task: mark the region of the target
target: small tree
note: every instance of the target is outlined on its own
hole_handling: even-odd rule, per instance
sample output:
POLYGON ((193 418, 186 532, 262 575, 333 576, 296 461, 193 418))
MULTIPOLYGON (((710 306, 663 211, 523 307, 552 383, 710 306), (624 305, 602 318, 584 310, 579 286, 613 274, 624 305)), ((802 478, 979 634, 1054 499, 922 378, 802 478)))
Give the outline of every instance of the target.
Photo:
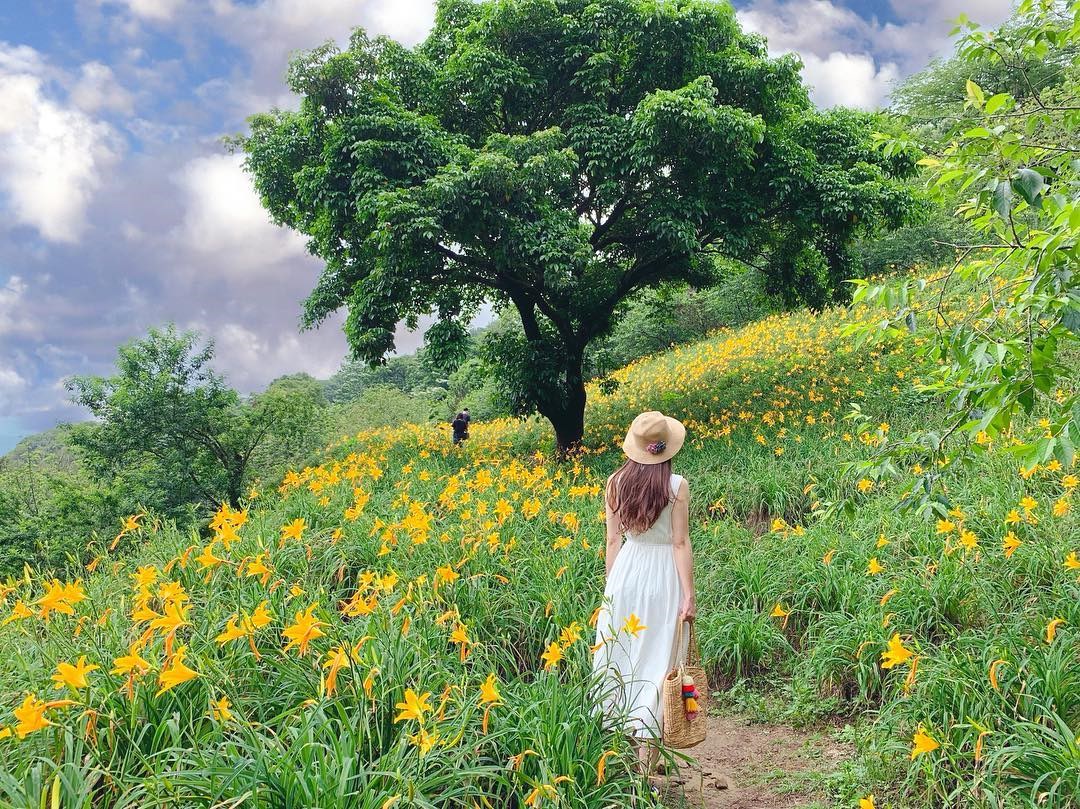
MULTIPOLYGON (((851 331, 887 340, 923 322, 935 325, 924 350, 940 361, 925 389, 947 401, 944 429, 895 439, 860 472, 874 474, 893 472, 892 458, 908 456, 941 458, 950 446, 963 457, 1008 430, 1018 414, 1038 411, 1048 416, 1044 435, 1030 444, 1011 447, 1019 462, 1029 466, 1056 458, 1072 465, 1080 435, 1080 363, 1080 275, 1077 262, 1080 239, 1080 63, 1080 1, 1023 0, 1013 20, 997 31, 985 31, 964 19, 955 58, 944 66, 948 80, 942 86, 956 88, 955 115, 941 137, 928 136, 921 144, 931 186, 946 200, 958 200, 957 214, 976 232, 977 239, 954 245, 960 260, 930 279, 908 279, 888 284, 859 283, 856 300, 886 303, 892 315, 851 331), (951 289, 971 299, 970 314, 957 319, 947 311, 951 289), (995 83, 988 91, 976 77, 991 76, 995 83), (968 77, 960 87, 955 78, 966 70, 968 77)), ((907 504, 944 511, 947 507, 934 485, 937 475, 931 470, 906 497, 907 504)), ((882 139, 884 149, 910 148, 910 142, 882 139)))
POLYGON ((191 501, 191 493, 209 503, 225 501, 238 508, 249 474, 249 465, 256 449, 273 437, 304 429, 305 417, 290 403, 283 404, 280 392, 257 398, 252 405, 246 405, 212 368, 213 346, 191 330, 179 334, 174 327, 151 329, 146 337, 120 347, 114 377, 82 376, 68 380, 73 402, 88 408, 100 423, 74 430, 71 443, 82 450, 92 469, 98 474, 115 473, 153 458, 155 480, 167 510, 191 501))
POLYGON ((518 412, 539 411, 551 421, 563 452, 583 438, 586 346, 610 330, 621 303, 636 290, 678 280, 705 287, 717 282, 711 253, 757 266, 788 301, 823 305, 841 293, 850 272, 847 246, 856 234, 904 217, 912 197, 894 178, 913 170, 913 160, 901 151, 886 155, 871 148, 872 117, 851 111, 819 112, 808 99, 795 57, 768 58, 763 38, 740 31, 732 7, 724 2, 628 0, 510 0, 506 1, 440 0, 428 40, 413 49, 356 30, 346 51, 327 45, 297 57, 289 72, 290 88, 303 97, 299 112, 277 111, 252 118, 250 135, 239 140, 262 200, 275 219, 309 236, 309 249, 327 263, 302 319, 309 328, 343 306, 348 308, 345 330, 355 356, 377 363, 393 348, 395 325, 434 311, 439 321, 426 333, 428 356, 443 366, 458 362, 469 321, 484 300, 517 308, 524 334, 497 347, 500 375, 518 412))
POLYGON ((331 438, 329 405, 323 383, 304 372, 277 378, 261 393, 253 397, 249 404, 251 411, 273 420, 273 425, 266 439, 252 452, 249 468, 251 474, 266 479, 279 478, 289 469, 312 462, 331 438))

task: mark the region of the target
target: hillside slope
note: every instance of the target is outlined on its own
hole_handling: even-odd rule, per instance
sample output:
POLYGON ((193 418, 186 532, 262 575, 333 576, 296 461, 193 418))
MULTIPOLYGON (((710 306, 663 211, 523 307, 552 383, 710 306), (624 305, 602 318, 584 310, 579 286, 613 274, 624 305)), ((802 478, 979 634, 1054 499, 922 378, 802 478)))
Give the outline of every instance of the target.
POLYGON ((632 365, 618 373, 614 392, 590 391, 589 448, 571 465, 550 464, 551 433, 540 421, 478 424, 465 448, 454 451, 444 430, 409 425, 348 436, 329 448, 323 465, 289 474, 278 491, 253 492, 244 512, 221 511, 202 533, 134 520, 114 546, 89 549, 87 577, 79 582, 18 581, 4 587, 0 618, 0 770, 0 803, 37 807, 54 788, 63 806, 226 805, 352 807, 650 805, 626 741, 599 725, 589 688, 591 620, 602 590, 602 483, 617 463, 625 424, 641 409, 661 409, 686 421, 691 436, 676 465, 690 480, 703 649, 719 687, 765 676, 803 719, 854 713, 865 715, 859 770, 833 786, 832 805, 851 805, 872 790, 879 806, 1065 806, 1080 789, 1075 733, 1080 727, 1080 592, 1076 556, 1075 469, 1016 470, 1005 446, 990 445, 975 466, 945 469, 953 514, 937 523, 896 508, 902 481, 851 480, 839 463, 865 456, 893 432, 933 420, 935 403, 914 392, 922 372, 910 352, 921 336, 883 351, 858 351, 839 336, 850 312, 774 317, 632 365), (843 419, 855 401, 878 427, 859 435, 843 419), (821 516, 823 504, 853 497, 854 517, 821 516))
POLYGON ((22 440, 6 454, 0 455, 0 473, 6 471, 16 474, 31 468, 36 474, 69 473, 77 470, 78 462, 68 443, 68 436, 71 430, 71 425, 63 424, 45 431, 28 436, 22 440))

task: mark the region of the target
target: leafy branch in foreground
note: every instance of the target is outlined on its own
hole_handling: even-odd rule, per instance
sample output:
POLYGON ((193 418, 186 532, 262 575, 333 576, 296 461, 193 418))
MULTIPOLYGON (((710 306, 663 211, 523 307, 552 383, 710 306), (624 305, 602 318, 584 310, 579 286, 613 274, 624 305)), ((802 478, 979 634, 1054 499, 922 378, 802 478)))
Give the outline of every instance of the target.
MULTIPOLYGON (((946 460, 947 449, 967 458, 994 440, 1008 439, 1019 463, 1028 467, 1055 459, 1072 465, 1080 435, 1080 397, 1077 392, 1080 297, 1076 264, 1080 223, 1080 153, 1075 132, 1080 131, 1080 4, 1027 0, 1019 6, 1015 19, 997 31, 985 31, 963 19, 955 60, 977 74, 978 66, 992 61, 1024 93, 988 92, 972 79, 966 80, 965 114, 940 142, 920 143, 931 190, 944 199, 960 199, 956 213, 973 227, 979 238, 955 247, 958 260, 935 276, 878 283, 856 280, 853 302, 885 307, 886 316, 850 326, 847 333, 861 340, 892 341, 929 323, 933 331, 920 347, 924 357, 937 363, 919 389, 942 399, 948 407, 938 428, 883 442, 873 458, 860 466, 863 474, 887 475, 900 459, 920 461, 933 470, 946 460), (1010 427, 1021 413, 1043 417, 1041 438, 1026 443, 1011 440, 1010 427), (1032 61, 1058 63, 1061 80, 1039 87, 1028 73, 1032 61)), ((930 474, 908 491, 907 502, 916 507, 946 508, 930 474)), ((879 138, 885 152, 911 147, 911 137, 879 138)), ((851 420, 864 421, 856 411, 851 420)))

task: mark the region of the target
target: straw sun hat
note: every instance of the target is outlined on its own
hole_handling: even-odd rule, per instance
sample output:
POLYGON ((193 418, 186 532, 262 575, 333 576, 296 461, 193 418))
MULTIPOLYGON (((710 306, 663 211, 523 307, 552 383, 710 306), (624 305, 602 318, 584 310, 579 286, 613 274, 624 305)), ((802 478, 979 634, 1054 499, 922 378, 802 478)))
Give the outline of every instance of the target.
POLYGON ((636 462, 647 465, 657 464, 671 459, 680 449, 684 443, 686 430, 682 423, 657 411, 648 411, 637 416, 630 425, 623 446, 626 456, 636 462))

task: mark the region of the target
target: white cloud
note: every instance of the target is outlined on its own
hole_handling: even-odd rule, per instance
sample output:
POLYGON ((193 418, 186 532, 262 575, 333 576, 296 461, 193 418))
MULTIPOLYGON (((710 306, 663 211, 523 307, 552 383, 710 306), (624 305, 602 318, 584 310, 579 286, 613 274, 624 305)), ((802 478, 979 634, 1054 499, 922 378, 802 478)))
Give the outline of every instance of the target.
POLYGON ((138 242, 143 240, 146 234, 135 224, 130 221, 126 220, 120 224, 120 232, 124 239, 129 242, 138 242))
POLYGON ((32 324, 29 319, 25 317, 25 293, 28 287, 19 275, 12 275, 0 288, 0 335, 16 333, 24 333, 30 330, 32 324))
POLYGON ((303 237, 294 231, 275 226, 262 206, 238 155, 213 155, 191 159, 174 178, 185 198, 185 212, 182 224, 172 233, 178 245, 206 261, 212 256, 215 268, 224 275, 254 276, 270 274, 278 270, 279 262, 306 254, 303 237))
POLYGON ((48 68, 37 53, 24 47, 11 49, 0 43, 0 190, 14 222, 35 227, 49 241, 76 242, 84 228, 86 211, 106 169, 118 156, 117 138, 111 127, 80 110, 50 98, 47 89, 48 68))
POLYGON ((949 34, 954 26, 953 21, 962 13, 967 13, 972 20, 987 28, 995 28, 1010 16, 1013 0, 979 0, 978 4, 967 0, 893 0, 892 5, 901 24, 889 23, 881 26, 875 35, 874 45, 885 52, 895 54, 909 72, 917 71, 934 59, 952 54, 953 46, 949 34))
POLYGON ((21 391, 27 384, 26 380, 14 369, 0 364, 0 402, 5 394, 9 394, 21 391))
POLYGON ((236 0, 212 0, 211 6, 218 21, 232 38, 279 58, 299 48, 311 48, 329 39, 345 44, 354 26, 362 26, 370 33, 388 35, 407 43, 415 43, 425 36, 434 19, 434 0, 368 0, 362 3, 355 0, 261 0, 255 4, 236 0))
POLYGON ((219 364, 234 370, 246 369, 257 367, 267 350, 266 342, 255 332, 239 324, 227 323, 217 328, 215 336, 215 355, 219 364))
POLYGON ((435 3, 431 0, 398 0, 398 2, 388 2, 384 1, 371 3, 367 8, 371 19, 364 24, 369 33, 386 34, 408 44, 419 42, 427 35, 434 21, 435 3))
POLYGON ((950 23, 964 12, 976 22, 987 27, 996 26, 1007 18, 1015 4, 1015 0, 980 0, 976 3, 971 0, 891 0, 890 5, 900 19, 917 21, 924 20, 933 23, 950 23))
POLYGON ((79 77, 70 93, 70 99, 75 106, 87 113, 105 110, 131 114, 133 108, 133 96, 119 84, 111 68, 99 62, 90 62, 82 65, 79 77))
POLYGON ((988 26, 997 25, 1008 16, 1012 0, 980 0, 978 11, 972 11, 972 0, 891 0, 899 24, 866 18, 832 0, 754 0, 737 14, 744 28, 765 35, 772 55, 797 52, 805 64, 804 76, 813 87, 815 101, 824 107, 836 104, 873 108, 885 103, 892 84, 903 76, 920 69, 933 58, 948 55, 952 48, 949 36, 953 20, 966 9, 976 21, 988 26))
POLYGON ((102 6, 111 5, 123 6, 135 17, 156 22, 167 22, 173 19, 178 11, 186 4, 188 0, 98 0, 98 4, 102 6))
POLYGON ((0 40, 0 74, 25 73, 40 75, 46 72, 46 64, 40 53, 33 48, 24 45, 12 46, 0 40))
POLYGON ((28 381, 13 368, 0 362, 0 409, 7 410, 11 408, 13 404, 28 387, 28 381))
POLYGON ((823 55, 838 50, 861 49, 869 39, 872 29, 870 23, 853 11, 826 0, 758 0, 737 14, 744 29, 766 36, 770 51, 775 54, 794 52, 823 55))
POLYGON ((287 108, 295 105, 286 92, 284 80, 290 56, 297 51, 315 48, 330 39, 345 47, 354 28, 363 27, 370 35, 387 35, 406 44, 415 44, 426 36, 434 20, 435 0, 260 0, 253 2, 238 0, 210 0, 214 26, 222 35, 249 53, 252 67, 242 81, 231 77, 228 98, 243 117, 275 106, 287 108))
POLYGON ((873 24, 853 11, 826 0, 759 0, 737 14, 745 29, 765 35, 771 55, 797 52, 804 64, 803 74, 815 102, 822 107, 841 105, 873 109, 881 106, 888 94, 889 86, 899 75, 899 68, 892 62, 879 66, 867 49, 875 33, 873 24))
POLYGON ((802 54, 804 65, 803 76, 817 105, 824 108, 839 105, 871 110, 882 106, 893 84, 901 76, 897 65, 891 62, 878 67, 870 53, 855 54, 835 51, 823 59, 811 53, 802 54))
POLYGON ((213 336, 215 348, 214 366, 223 371, 231 385, 244 392, 252 392, 262 388, 275 378, 287 374, 306 372, 317 378, 327 378, 340 368, 345 352, 335 323, 318 332, 261 334, 239 323, 227 322, 213 329, 198 321, 188 327, 213 336))

